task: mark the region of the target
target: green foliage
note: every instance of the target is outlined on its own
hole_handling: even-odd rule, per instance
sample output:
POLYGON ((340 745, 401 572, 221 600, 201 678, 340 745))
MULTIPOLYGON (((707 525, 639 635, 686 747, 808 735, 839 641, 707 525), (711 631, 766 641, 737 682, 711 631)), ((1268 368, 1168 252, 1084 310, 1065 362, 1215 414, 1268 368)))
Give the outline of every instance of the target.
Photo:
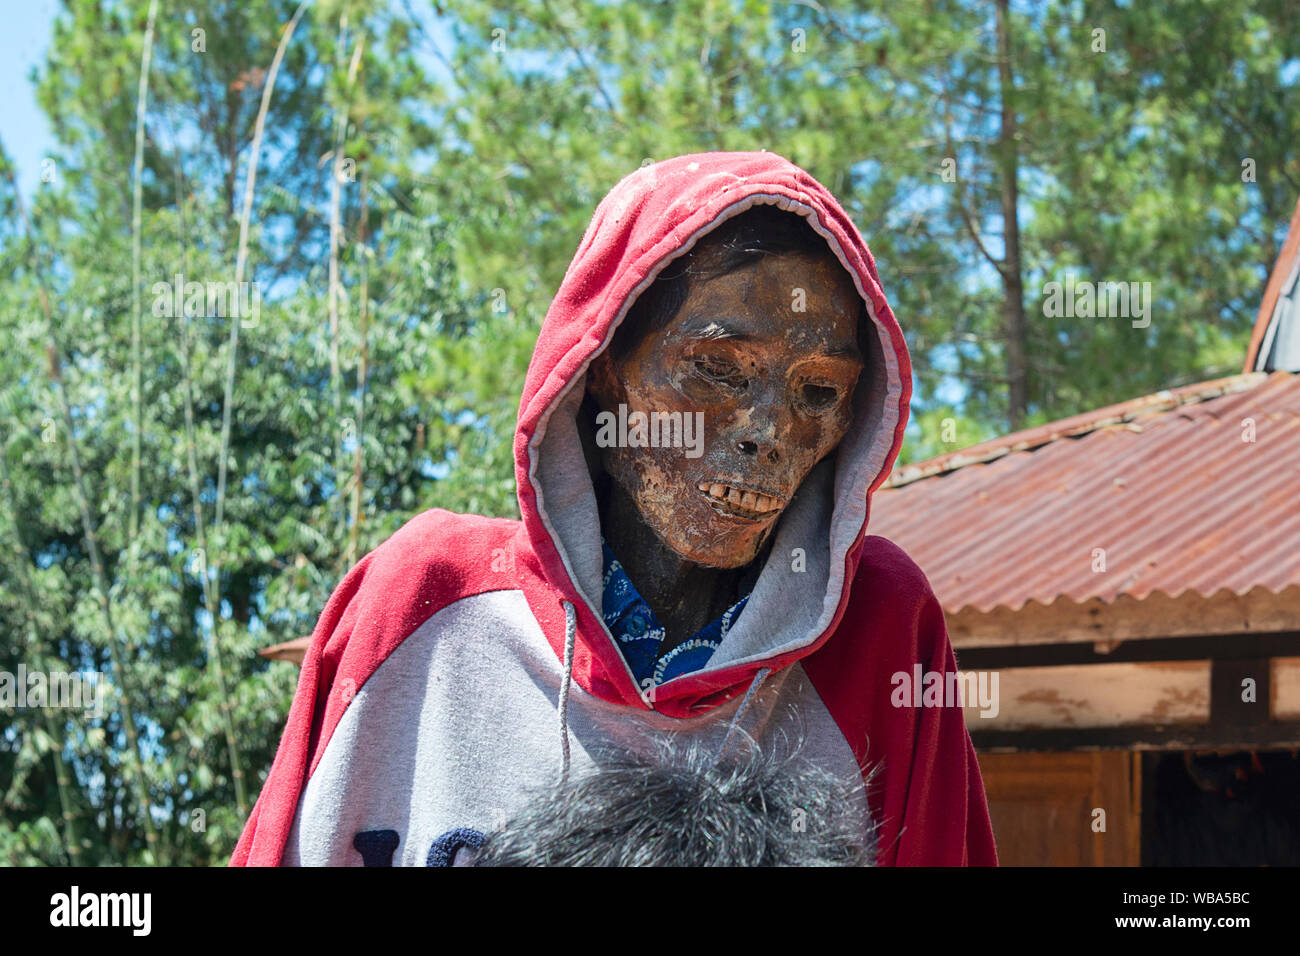
POLYGON ((914 356, 916 400, 905 461, 945 453, 1005 431, 1238 368, 1261 287, 1300 188, 1297 79, 1300 38, 1285 0, 1137 4, 1084 0, 1008 7, 1010 89, 998 73, 996 4, 941 0, 887 6, 703 0, 657 3, 463 1, 438 14, 401 0, 322 0, 308 9, 287 46, 263 130, 245 276, 260 288, 260 314, 240 326, 231 392, 228 481, 216 521, 232 317, 175 314, 170 282, 232 282, 256 117, 272 60, 298 0, 160 2, 144 109, 139 353, 132 345, 132 169, 148 0, 65 0, 35 90, 58 140, 53 176, 19 214, 6 167, 0 188, 0 484, 0 670, 99 671, 114 691, 102 718, 63 708, 7 710, 0 734, 0 863, 221 863, 243 824, 235 767, 250 802, 269 768, 298 675, 290 664, 263 662, 256 649, 309 634, 329 593, 347 568, 417 512, 430 506, 504 517, 515 515, 512 433, 525 371, 541 320, 601 195, 643 162, 701 150, 772 149, 803 165, 839 197, 867 239, 914 356), (1047 315, 1044 284, 1069 272, 1092 281, 1151 281, 1156 300, 1150 325, 1047 315), (1017 184, 1020 268, 1007 269, 1003 193, 1017 184), (1019 333, 1006 322, 1017 287, 1027 323, 1019 333), (1008 386, 1018 374, 1028 387, 1018 408, 1008 386), (138 422, 132 386, 138 368, 143 384, 138 422))
POLYGON ((347 567, 423 508, 439 506, 504 516, 515 512, 509 447, 521 371, 537 326, 514 312, 500 313, 457 272, 448 220, 435 210, 420 154, 434 138, 426 117, 406 106, 420 78, 413 58, 388 58, 406 25, 364 3, 321 5, 288 48, 268 118, 255 201, 248 279, 258 284, 261 308, 234 318, 209 304, 206 285, 232 282, 242 197, 261 85, 292 5, 199 4, 177 20, 160 14, 146 116, 142 282, 143 423, 137 423, 132 400, 130 178, 144 4, 72 3, 62 15, 38 88, 61 141, 55 181, 43 184, 29 210, 31 233, 14 216, 0 246, 5 268, 0 441, 9 498, 1 510, 0 669, 97 670, 113 685, 118 703, 102 719, 71 711, 20 709, 0 739, 0 778, 8 782, 0 858, 10 862, 80 862, 213 864, 226 859, 243 823, 232 770, 240 766, 251 803, 274 754, 297 677, 293 666, 258 658, 257 649, 310 634, 324 602, 347 567), (327 321, 329 222, 332 129, 345 110, 348 178, 340 183, 339 328, 334 342, 327 321), (214 518, 231 321, 240 322, 223 518, 214 518), (143 446, 137 533, 131 537, 131 438, 139 427, 143 446), (173 278, 203 287, 198 315, 176 314, 173 278), (74 428, 67 430, 46 353, 51 334, 74 428), (110 593, 100 601, 85 523, 89 522, 110 593), (72 469, 74 446, 84 474, 87 511, 83 517, 72 469), (346 54, 341 72, 329 69, 344 16, 346 54), (191 27, 206 29, 206 52, 191 52, 191 27), (62 835, 60 799, 69 801, 74 830, 62 835), (346 66, 359 44, 362 50, 351 84, 346 66), (151 841, 145 813, 159 824, 151 841))
MULTIPOLYGON (((701 150, 770 148, 804 166, 836 194, 873 248, 884 287, 912 348, 919 412, 956 400, 981 438, 1167 387, 1238 371, 1259 296, 1300 188, 1296 70, 1300 40, 1286 2, 1064 3, 1014 5, 1008 19, 1013 139, 1004 140, 995 4, 936 0, 905 4, 773 4, 708 1, 613 5, 595 0, 525 4, 471 1, 456 5, 454 75, 463 95, 441 163, 479 285, 515 268, 512 296, 539 310, 562 275, 591 208, 611 185, 644 161, 701 150), (1155 303, 1147 329, 1114 319, 1052 319, 1043 313, 1043 286, 1069 270, 1092 282, 1151 282, 1155 303), (1013 292, 992 261, 1006 259, 1002 193, 1010 177, 1019 187, 1021 333, 1008 328, 1006 310, 1013 292), (1019 370, 1027 386, 1023 405, 1013 407, 1008 384, 1019 370), (1242 159, 1256 159, 1258 182, 1242 182, 1242 159), (1008 141, 1016 145, 1011 174, 1003 166, 1008 141), (1106 30, 1105 51, 1093 52, 1097 28, 1106 30), (943 176, 947 159, 954 160, 955 180, 943 176)), ((908 461, 939 447, 931 435, 904 448, 908 461)))

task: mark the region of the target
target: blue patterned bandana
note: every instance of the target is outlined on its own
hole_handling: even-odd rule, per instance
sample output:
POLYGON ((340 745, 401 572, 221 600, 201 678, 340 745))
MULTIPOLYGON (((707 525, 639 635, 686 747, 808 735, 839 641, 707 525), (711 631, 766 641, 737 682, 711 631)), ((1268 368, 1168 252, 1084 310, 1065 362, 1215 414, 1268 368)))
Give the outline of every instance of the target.
POLYGON ((659 649, 666 633, 652 610, 635 589, 623 568, 602 538, 604 561, 603 588, 603 620, 617 641, 639 687, 644 691, 679 676, 699 670, 707 663, 730 629, 748 600, 748 593, 720 616, 687 640, 659 659, 659 649))

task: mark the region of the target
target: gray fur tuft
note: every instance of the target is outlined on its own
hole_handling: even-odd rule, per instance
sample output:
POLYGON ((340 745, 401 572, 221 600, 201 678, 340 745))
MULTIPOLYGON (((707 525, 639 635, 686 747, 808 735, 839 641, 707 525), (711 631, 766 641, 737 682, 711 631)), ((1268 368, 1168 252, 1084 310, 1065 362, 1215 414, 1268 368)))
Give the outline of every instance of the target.
POLYGON ((622 753, 597 758, 599 769, 544 793, 485 842, 474 863, 483 866, 872 866, 875 853, 874 826, 864 839, 854 797, 865 785, 848 786, 826 771, 800 758, 798 741, 788 757, 750 745, 720 764, 706 748, 680 738, 661 742, 648 758, 622 753))

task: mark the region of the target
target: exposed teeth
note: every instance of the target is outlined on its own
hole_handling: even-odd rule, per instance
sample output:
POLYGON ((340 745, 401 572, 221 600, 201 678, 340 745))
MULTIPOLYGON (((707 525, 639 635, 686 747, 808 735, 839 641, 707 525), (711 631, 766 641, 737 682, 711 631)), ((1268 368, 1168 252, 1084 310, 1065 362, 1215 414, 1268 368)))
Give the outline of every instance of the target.
POLYGON ((697 482, 697 489, 713 498, 744 510, 756 513, 762 513, 776 510, 781 506, 779 499, 762 493, 732 488, 721 483, 697 482))

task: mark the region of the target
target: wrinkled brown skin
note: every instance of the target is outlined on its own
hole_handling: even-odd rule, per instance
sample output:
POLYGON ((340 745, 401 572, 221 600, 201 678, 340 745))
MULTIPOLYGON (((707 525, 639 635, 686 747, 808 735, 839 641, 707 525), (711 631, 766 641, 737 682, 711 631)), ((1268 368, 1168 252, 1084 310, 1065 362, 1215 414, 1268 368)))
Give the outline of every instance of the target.
POLYGON ((850 278, 834 258, 791 253, 766 256, 727 275, 693 282, 679 312, 659 334, 647 334, 617 362, 605 351, 592 364, 588 390, 601 410, 616 413, 620 402, 631 412, 704 412, 703 456, 690 459, 682 448, 604 448, 601 452, 603 466, 613 480, 601 514, 604 538, 666 630, 661 655, 690 637, 740 598, 739 587, 751 563, 763 557, 779 515, 813 467, 836 448, 852 421, 851 398, 864 365, 856 334, 861 300, 850 278), (780 498, 781 508, 758 520, 721 513, 698 488, 700 481, 753 490, 780 498), (796 288, 805 290, 804 311, 794 311, 796 288))

